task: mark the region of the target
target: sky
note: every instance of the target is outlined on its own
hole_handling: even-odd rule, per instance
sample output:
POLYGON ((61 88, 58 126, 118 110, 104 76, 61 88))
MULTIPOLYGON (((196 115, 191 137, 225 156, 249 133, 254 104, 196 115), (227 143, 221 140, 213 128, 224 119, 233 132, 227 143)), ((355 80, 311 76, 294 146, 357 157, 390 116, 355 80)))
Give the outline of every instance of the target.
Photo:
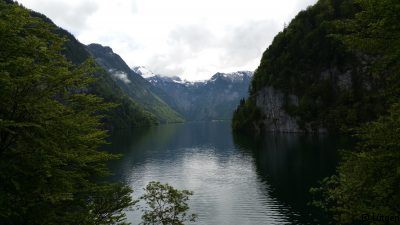
POLYGON ((259 64, 262 54, 272 41, 274 36, 300 11, 315 3, 318 0, 112 0, 17 0, 26 7, 44 14, 59 26, 74 34, 77 39, 84 44, 97 43, 110 47, 125 60, 130 67, 137 66, 144 66, 157 74, 169 76, 177 76, 191 81, 207 79, 217 72, 232 72, 242 70, 255 70, 259 64))

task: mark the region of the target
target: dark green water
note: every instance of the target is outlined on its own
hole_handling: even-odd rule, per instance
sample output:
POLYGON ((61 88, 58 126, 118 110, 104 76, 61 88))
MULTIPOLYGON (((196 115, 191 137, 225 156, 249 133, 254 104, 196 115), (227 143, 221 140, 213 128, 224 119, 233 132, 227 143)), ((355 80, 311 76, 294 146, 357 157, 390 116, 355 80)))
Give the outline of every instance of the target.
MULTIPOLYGON (((338 158, 336 149, 344 146, 345 141, 338 138, 328 137, 313 137, 301 135, 289 134, 277 135, 269 134, 257 140, 243 136, 233 136, 228 122, 215 122, 213 123, 194 123, 165 125, 139 131, 130 131, 126 130, 115 132, 109 140, 113 143, 107 147, 110 151, 123 153, 124 157, 111 165, 114 175, 113 179, 125 182, 131 185, 135 191, 134 197, 141 196, 143 187, 150 181, 155 180, 168 183, 179 189, 188 189, 194 191, 190 204, 191 210, 200 216, 195 224, 225 224, 229 225, 262 224, 326 224, 327 222, 319 211, 307 205, 310 199, 309 188, 316 185, 318 180, 333 173, 338 158)), ((138 224, 140 220, 140 212, 128 212, 128 218, 132 224, 138 224)))

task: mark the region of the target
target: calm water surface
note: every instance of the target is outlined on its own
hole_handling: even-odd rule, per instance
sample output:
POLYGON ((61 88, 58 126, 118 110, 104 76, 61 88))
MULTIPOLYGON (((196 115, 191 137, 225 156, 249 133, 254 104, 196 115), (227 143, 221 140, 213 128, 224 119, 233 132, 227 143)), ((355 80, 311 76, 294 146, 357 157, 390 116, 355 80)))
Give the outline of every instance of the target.
MULTIPOLYGON (((225 224, 229 225, 264 224, 326 224, 326 219, 322 213, 306 204, 310 201, 309 188, 316 185, 318 180, 333 173, 338 158, 336 149, 344 146, 345 141, 338 138, 326 137, 314 137, 290 134, 280 135, 269 134, 257 140, 243 136, 233 136, 230 128, 230 124, 225 122, 212 122, 208 123, 193 123, 164 125, 139 131, 131 130, 115 131, 110 138, 112 144, 106 147, 111 151, 125 154, 122 159, 112 163, 111 167, 115 175, 112 179, 128 183, 134 190, 134 197, 140 196, 147 183, 154 180, 168 183, 179 189, 186 189, 194 191, 190 204, 192 212, 198 214, 199 218, 194 224, 225 224)), ((128 212, 128 220, 137 225, 140 221, 140 212, 128 212)))

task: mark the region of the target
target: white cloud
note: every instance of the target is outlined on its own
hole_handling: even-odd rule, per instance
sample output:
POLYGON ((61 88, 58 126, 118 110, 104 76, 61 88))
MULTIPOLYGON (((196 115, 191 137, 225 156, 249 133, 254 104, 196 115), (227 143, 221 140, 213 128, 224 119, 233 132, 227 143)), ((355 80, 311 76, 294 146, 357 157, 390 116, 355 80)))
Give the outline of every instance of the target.
POLYGON ((240 70, 254 70, 257 66, 263 52, 283 25, 288 22, 300 11, 318 0, 215 0, 112 0, 18 0, 23 4, 50 17, 54 22, 72 32, 81 41, 86 44, 97 43, 110 46, 131 66, 143 65, 155 72, 166 75, 179 75, 186 79, 193 80, 205 79, 217 72, 226 72, 240 70))
POLYGON ((51 19, 58 25, 71 32, 75 33, 79 33, 83 31, 87 26, 87 19, 91 17, 95 13, 99 6, 92 0, 87 0, 83 1, 77 0, 59 1, 39 0, 35 0, 31 1, 21 0, 23 1, 18 1, 29 8, 43 13, 51 19))
POLYGON ((130 83, 131 83, 131 82, 128 77, 126 73, 121 71, 110 71, 113 76, 127 84, 130 83))

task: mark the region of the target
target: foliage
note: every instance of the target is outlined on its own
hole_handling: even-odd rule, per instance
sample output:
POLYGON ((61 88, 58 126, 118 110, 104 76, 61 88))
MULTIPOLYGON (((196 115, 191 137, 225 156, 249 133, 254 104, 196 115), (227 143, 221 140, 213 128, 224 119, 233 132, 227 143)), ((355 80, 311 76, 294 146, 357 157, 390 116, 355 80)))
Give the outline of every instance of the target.
MULTIPOLYGON (((299 13, 284 30, 275 37, 272 43, 264 53, 259 66, 255 72, 250 89, 250 98, 255 98, 264 87, 271 86, 287 95, 296 95, 300 100, 298 105, 285 101, 284 110, 290 115, 298 119, 298 124, 304 128, 306 124, 315 124, 315 128, 322 127, 326 128, 331 132, 345 132, 350 128, 354 128, 365 122, 371 121, 383 114, 394 100, 389 96, 398 95, 398 81, 395 77, 383 75, 379 76, 366 72, 370 61, 377 56, 376 51, 362 51, 349 48, 344 39, 350 41, 355 39, 352 33, 356 32, 357 27, 365 27, 364 17, 376 17, 381 14, 376 12, 372 15, 358 14, 360 7, 359 1, 347 0, 320 0, 313 6, 299 13), (342 21, 347 27, 339 26, 338 21, 342 21), (361 22, 350 22, 356 17, 361 22)), ((368 39, 365 39, 362 45, 377 50, 388 49, 388 46, 399 46, 394 32, 390 42, 383 41, 374 47, 374 44, 368 44, 368 39)), ((395 6, 391 13, 391 22, 383 22, 394 31, 398 20, 395 6)), ((387 64, 375 63, 382 70, 387 64)), ((376 1, 383 7, 389 3, 376 1)), ((371 4, 377 4, 372 1, 365 1, 371 4)), ((376 37, 382 33, 377 30, 376 37)), ((392 58, 391 63, 396 61, 392 58)))
POLYGON ((122 128, 141 127, 145 127, 154 125, 158 123, 157 118, 151 113, 143 109, 139 104, 135 102, 129 97, 116 85, 107 72, 99 68, 98 69, 96 74, 98 78, 96 82, 91 84, 89 88, 89 92, 91 92, 101 97, 106 101, 116 103, 116 107, 112 108, 111 110, 107 111, 105 116, 103 120, 108 128, 122 128))
POLYGON ((241 99, 239 105, 235 111, 234 110, 232 121, 232 129, 236 131, 240 131, 243 133, 250 133, 254 131, 255 129, 259 128, 259 131, 263 129, 259 127, 256 127, 258 123, 257 122, 262 119, 262 114, 260 110, 255 106, 255 103, 253 103, 252 99, 244 100, 246 99, 241 99))
MULTIPOLYGON (((361 132, 357 137, 361 139, 354 150, 345 151, 343 161, 338 168, 338 175, 333 176, 324 180, 321 187, 311 190, 315 193, 319 193, 321 198, 313 203, 334 214, 336 219, 340 224, 344 224, 358 222, 369 222, 361 220, 363 215, 381 215, 386 217, 400 215, 399 203, 400 199, 400 153, 399 149, 400 143, 400 104, 395 104, 391 109, 389 115, 382 117, 375 122, 369 123, 361 127, 359 131, 361 132)), ((375 221, 375 224, 389 224, 384 221, 375 221)))
MULTIPOLYGON (((128 96, 142 107, 153 115, 161 123, 167 123, 184 122, 183 118, 159 97, 154 90, 155 88, 141 76, 133 72, 120 56, 114 53, 110 47, 105 47, 98 44, 91 44, 87 46, 87 50, 91 53, 101 67, 106 71, 112 71, 109 73, 118 72, 122 72, 126 74, 130 82, 125 82, 119 79, 114 79, 115 84, 128 96)), ((115 77, 110 74, 110 78, 115 77)))
POLYGON ((93 74, 95 72, 93 60, 79 65, 72 65, 62 54, 64 40, 56 35, 51 25, 31 16, 28 10, 15 4, 0 1, 0 156, 0 220, 2 224, 123 224, 124 215, 122 209, 133 204, 129 189, 122 185, 100 182, 99 178, 108 175, 106 162, 117 157, 97 149, 104 143, 106 132, 100 129, 102 114, 113 105, 86 91, 89 84, 96 80, 93 74))
POLYGON ((399 77, 400 63, 400 24, 397 22, 400 21, 400 3, 396 0, 357 0, 355 1, 362 10, 351 19, 337 21, 335 25, 338 30, 342 30, 341 34, 337 32, 334 36, 340 40, 352 51, 364 55, 364 68, 366 68, 363 72, 368 79, 368 83, 374 88, 375 92, 372 97, 378 99, 383 102, 388 102, 384 105, 387 110, 389 105, 398 102, 400 94, 400 81, 399 77))
POLYGON ((121 225, 125 225, 130 224, 125 222, 125 213, 124 213, 127 209, 132 210, 132 208, 138 201, 132 201, 131 196, 132 191, 129 187, 116 183, 118 184, 111 184, 100 186, 94 193, 92 197, 93 199, 89 206, 93 216, 92 220, 94 221, 93 224, 100 225, 117 224, 121 225))
POLYGON ((400 198, 400 154, 399 150, 400 144, 400 106, 399 101, 400 35, 399 16, 400 2, 392 0, 356 0, 361 10, 350 20, 337 21, 336 26, 346 32, 334 35, 353 51, 369 56, 365 62, 364 75, 368 77, 370 84, 380 89, 371 97, 384 101, 385 105, 392 104, 388 112, 374 122, 367 123, 357 130, 359 134, 355 136, 360 140, 355 149, 344 152, 343 161, 338 168, 337 175, 325 179, 320 187, 311 191, 319 193, 321 198, 314 203, 333 213, 337 221, 342 224, 361 222, 365 224, 395 224, 399 221, 390 221, 390 216, 398 216, 400 212, 399 204, 400 198), (387 217, 378 221, 363 221, 367 214, 371 220, 372 215, 387 217))
POLYGON ((195 214, 188 215, 187 212, 189 209, 187 202, 189 200, 189 196, 193 194, 192 192, 185 190, 178 190, 167 184, 162 184, 159 182, 150 182, 145 189, 145 193, 140 199, 145 201, 146 205, 143 209, 142 224, 147 225, 153 225, 157 224, 166 225, 183 225, 185 221, 190 221, 194 222, 196 218, 195 214))
MULTIPOLYGON (((108 110, 105 114, 103 121, 108 129, 128 128, 135 127, 151 126, 158 123, 157 118, 146 110, 136 102, 131 99, 116 83, 108 72, 99 67, 94 74, 97 79, 89 85, 86 91, 102 98, 106 101, 115 103, 116 106, 108 110)), ((50 26, 55 34, 64 37, 65 40, 63 46, 62 53, 67 59, 69 61, 76 65, 78 65, 88 60, 91 56, 85 45, 81 44, 72 34, 58 27, 48 18, 44 15, 30 10, 31 17, 39 18, 50 26)))

